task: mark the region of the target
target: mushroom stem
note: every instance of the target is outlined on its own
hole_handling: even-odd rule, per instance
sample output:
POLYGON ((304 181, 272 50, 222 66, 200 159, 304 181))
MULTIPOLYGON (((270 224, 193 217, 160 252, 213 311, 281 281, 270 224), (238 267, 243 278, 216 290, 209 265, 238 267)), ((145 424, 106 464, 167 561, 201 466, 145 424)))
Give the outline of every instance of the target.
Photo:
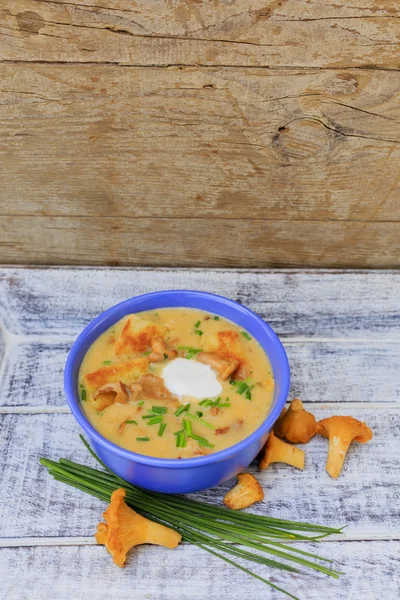
POLYGON ((143 519, 147 522, 147 530, 145 542, 151 544, 160 545, 172 549, 176 547, 179 543, 181 538, 180 534, 163 525, 141 517, 143 519))
POLYGON ((285 463, 300 469, 304 470, 304 451, 279 439, 275 436, 272 430, 266 444, 264 454, 260 462, 260 469, 268 468, 272 463, 279 462, 285 463))
POLYGON ((328 455, 326 466, 326 470, 330 476, 336 479, 339 475, 342 469, 345 460, 346 454, 351 443, 351 440, 343 439, 338 436, 332 436, 329 438, 328 455))

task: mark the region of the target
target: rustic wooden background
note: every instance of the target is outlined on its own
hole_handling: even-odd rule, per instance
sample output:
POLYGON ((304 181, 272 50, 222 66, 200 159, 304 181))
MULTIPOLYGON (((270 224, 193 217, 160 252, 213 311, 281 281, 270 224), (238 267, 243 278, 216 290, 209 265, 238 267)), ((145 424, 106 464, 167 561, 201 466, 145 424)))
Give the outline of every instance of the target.
POLYGON ((234 266, 307 266, 400 267, 400 2, 394 0, 0 0, 0 262, 15 263, 234 266))

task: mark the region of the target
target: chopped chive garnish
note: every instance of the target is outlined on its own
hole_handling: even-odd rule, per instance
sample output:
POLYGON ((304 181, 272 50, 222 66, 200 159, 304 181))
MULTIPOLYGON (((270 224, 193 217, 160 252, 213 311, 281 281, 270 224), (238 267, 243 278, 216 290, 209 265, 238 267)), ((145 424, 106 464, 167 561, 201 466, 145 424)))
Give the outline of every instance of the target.
POLYGON ((246 338, 248 340, 252 340, 251 336, 245 331, 241 331, 242 336, 246 338))
POLYGON ((205 399, 200 402, 199 403, 200 406, 208 406, 211 401, 209 399, 205 399))
POLYGON ((128 420, 124 423, 129 424, 133 424, 138 425, 137 421, 133 420, 128 420))
POLYGON ((183 433, 184 429, 181 429, 175 432, 174 433, 173 435, 179 435, 182 431, 183 433))
POLYGON ((137 437, 136 440, 137 441, 145 442, 146 441, 150 441, 150 438, 148 437, 137 437))
POLYGON ((163 434, 167 425, 166 423, 161 423, 159 428, 158 435, 160 437, 162 437, 163 434))
POLYGON ((87 394, 85 389, 82 389, 81 392, 81 399, 82 401, 86 401, 87 397, 87 394))
POLYGON ((252 386, 247 383, 251 380, 248 378, 247 380, 243 381, 232 380, 231 379, 230 384, 236 386, 238 390, 236 390, 238 394, 242 394, 245 393, 245 395, 246 399, 251 400, 251 391, 254 387, 254 383, 252 386))
POLYGON ((197 349, 191 346, 178 346, 178 349, 184 351, 192 351, 201 352, 201 349, 197 349))
POLYGON ((190 437, 192 434, 192 425, 191 421, 184 419, 183 418, 182 422, 187 435, 190 437))
POLYGON ((184 412, 189 410, 190 406, 189 402, 188 404, 185 405, 180 407, 176 410, 174 414, 175 416, 179 416, 184 412))
POLYGON ((197 435, 194 434, 190 437, 196 441, 198 442, 200 446, 205 447, 214 448, 214 445, 209 443, 209 442, 207 439, 197 435))
POLYGON ((201 349, 194 348, 190 346, 178 346, 178 349, 181 350, 185 351, 185 358, 190 359, 194 356, 202 351, 201 349))
POLYGON ((191 437, 193 439, 196 441, 201 442, 207 442, 209 441, 205 438, 196 434, 192 434, 191 437))
POLYGON ((149 419, 153 418, 157 416, 160 416, 152 413, 150 414, 149 414, 142 416, 142 419, 149 419))
POLYGON ((195 420, 199 422, 205 426, 212 429, 215 429, 215 427, 211 424, 200 418, 195 415, 193 415, 189 413, 187 413, 187 417, 188 417, 195 420))
POLYGON ((148 424, 151 425, 158 424, 162 422, 163 417, 162 415, 158 415, 148 421, 148 424))
POLYGON ((168 359, 168 354, 164 353, 164 359, 168 359))
POLYGON ((153 413, 164 414, 167 412, 167 408, 162 406, 152 406, 152 411, 153 413))
POLYGON ((204 332, 198 329, 197 329, 193 331, 195 332, 194 333, 200 336, 202 336, 204 332))
POLYGON ((201 323, 201 321, 199 320, 195 323, 194 328, 197 329, 198 329, 201 323))
POLYGON ((220 408, 231 407, 231 403, 222 403, 224 404, 219 404, 218 407, 220 408))
POLYGON ((203 412, 199 411, 197 411, 196 414, 198 417, 202 417, 203 416, 203 412))
POLYGON ((106 365, 110 365, 112 361, 111 360, 107 360, 102 362, 104 363, 102 364, 106 365))
POLYGON ((186 434, 184 430, 181 430, 178 434, 176 440, 176 447, 182 448, 180 447, 185 447, 187 443, 186 436, 186 434))
POLYGON ((149 351, 141 353, 145 356, 147 356, 151 354, 151 352, 149 351))
POLYGON ((141 407, 144 403, 144 401, 140 401, 139 403, 138 401, 138 406, 141 407))
POLYGON ((243 382, 238 386, 237 391, 238 394, 242 394, 244 392, 248 389, 248 385, 247 384, 243 382))
POLYGON ((213 320, 217 321, 221 318, 220 317, 215 315, 214 317, 213 315, 213 320))

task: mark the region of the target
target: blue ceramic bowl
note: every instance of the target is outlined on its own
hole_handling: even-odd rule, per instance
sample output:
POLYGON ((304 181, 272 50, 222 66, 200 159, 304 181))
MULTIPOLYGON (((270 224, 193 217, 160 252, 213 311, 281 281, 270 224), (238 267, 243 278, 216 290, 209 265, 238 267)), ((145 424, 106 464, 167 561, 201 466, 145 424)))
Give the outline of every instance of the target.
POLYGON ((64 376, 64 386, 67 399, 72 413, 87 435, 94 451, 109 468, 123 479, 135 485, 158 492, 178 494, 198 491, 216 486, 236 475, 249 465, 263 447, 274 424, 285 404, 289 390, 290 374, 287 356, 279 339, 272 329, 255 313, 233 301, 221 296, 202 292, 178 290, 155 292, 135 297, 125 301, 109 309, 93 320, 82 332, 73 345, 67 360, 64 376), (81 407, 78 390, 78 374, 81 363, 89 347, 103 332, 127 314, 157 309, 167 307, 187 307, 199 309, 225 317, 244 328, 261 344, 268 356, 272 367, 275 381, 275 388, 272 407, 267 417, 260 427, 249 436, 233 446, 210 455, 186 459, 166 459, 151 457, 126 450, 112 443, 97 432, 88 421, 81 407))

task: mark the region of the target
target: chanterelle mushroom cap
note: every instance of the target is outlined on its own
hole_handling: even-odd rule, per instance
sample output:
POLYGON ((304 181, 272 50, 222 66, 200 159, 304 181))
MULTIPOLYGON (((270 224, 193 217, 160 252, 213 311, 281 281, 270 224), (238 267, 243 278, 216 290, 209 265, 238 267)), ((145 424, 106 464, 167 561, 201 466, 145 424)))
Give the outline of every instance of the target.
POLYGON ((255 503, 264 500, 264 493, 259 483, 253 475, 246 473, 242 473, 237 476, 238 482, 225 496, 223 502, 229 508, 235 510, 240 510, 248 507, 255 503))
POLYGON ((304 470, 304 451, 296 447, 281 440, 275 436, 272 430, 265 446, 264 454, 259 465, 260 469, 267 469, 272 463, 279 462, 285 463, 300 469, 304 470))
POLYGON ((110 383, 103 386, 94 392, 90 399, 96 410, 102 410, 114 403, 119 403, 126 404, 130 399, 128 386, 121 381, 113 383, 110 383))
POLYGON ((204 352, 200 352, 197 357, 198 362, 209 365, 212 368, 218 371, 221 379, 224 380, 228 378, 239 366, 239 361, 235 360, 227 360, 221 357, 214 353, 204 352))
POLYGON ((292 443, 307 443, 316 434, 317 428, 317 423, 314 415, 304 409, 302 401, 295 397, 292 401, 288 410, 284 410, 275 424, 274 428, 274 432, 278 437, 283 438, 292 443))
POLYGON ((335 416, 319 421, 317 425, 317 432, 329 439, 328 460, 327 458, 326 469, 330 476, 334 478, 338 477, 342 469, 347 451, 351 443, 355 441, 363 444, 371 440, 373 436, 372 430, 364 423, 350 416, 335 416))
POLYGON ((149 362, 160 362, 166 359, 171 360, 177 356, 177 351, 173 349, 169 349, 166 343, 162 337, 154 338, 151 343, 152 351, 149 357, 149 362))
POLYGON ((146 543, 160 545, 173 549, 178 545, 181 540, 181 535, 177 532, 160 524, 154 522, 140 515, 125 504, 124 498, 126 491, 122 487, 112 493, 110 505, 103 515, 107 523, 99 522, 95 536, 97 544, 104 544, 112 556, 114 561, 117 566, 123 567, 125 563, 127 552, 133 547, 137 545, 146 543))

